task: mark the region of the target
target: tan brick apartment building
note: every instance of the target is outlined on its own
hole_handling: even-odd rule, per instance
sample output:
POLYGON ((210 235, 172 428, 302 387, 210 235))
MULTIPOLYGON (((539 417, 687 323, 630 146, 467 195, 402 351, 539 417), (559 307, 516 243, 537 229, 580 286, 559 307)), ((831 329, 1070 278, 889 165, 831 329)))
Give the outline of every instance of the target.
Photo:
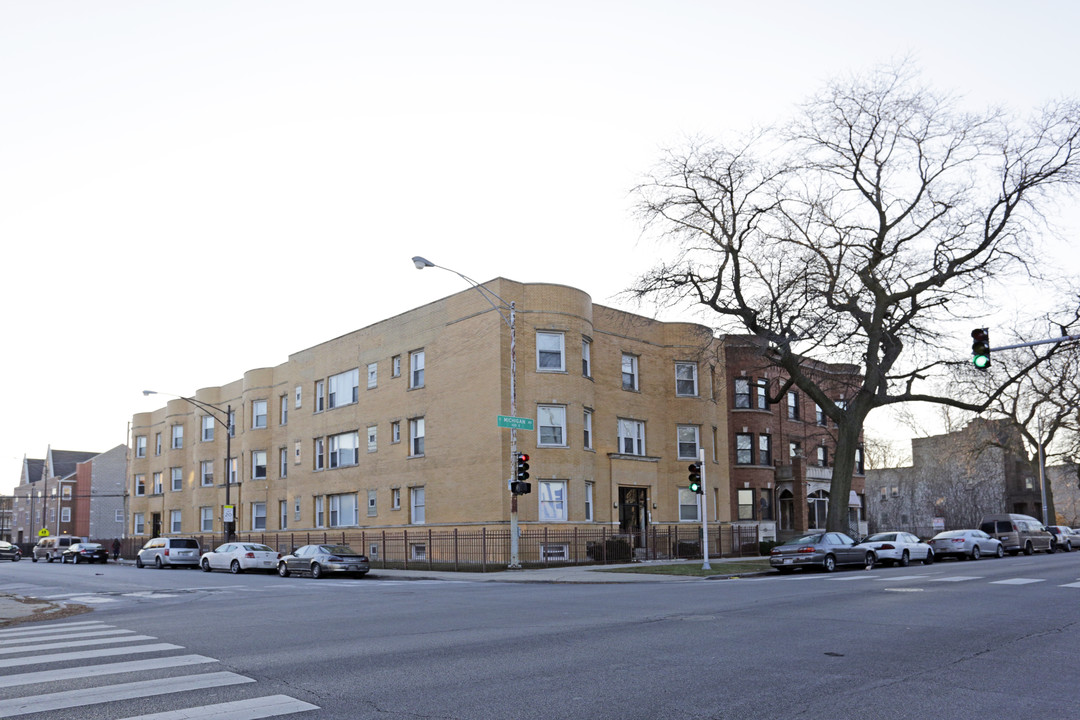
MULTIPOLYGON (((342 528, 505 528, 510 519, 510 431, 497 426, 497 415, 509 415, 510 339, 506 323, 477 291, 470 289, 296 353, 280 366, 252 370, 228 385, 197 390, 194 400, 234 411, 230 497, 238 512, 237 531, 294 532, 342 528)), ((561 285, 519 283, 499 278, 484 285, 516 308, 517 415, 535 420, 534 431, 518 431, 518 449, 530 454, 532 493, 519 498, 520 520, 524 527, 640 529, 659 524, 699 524, 697 498, 687 490, 687 466, 704 448, 710 521, 732 521, 737 493, 731 481, 733 384, 727 381, 722 343, 703 325, 662 322, 594 304, 585 292, 561 285)), ((210 415, 180 398, 158 410, 133 416, 129 470, 131 525, 133 535, 219 533, 223 531, 225 431, 210 415)), ((768 480, 758 471, 752 487, 768 489, 768 480)))

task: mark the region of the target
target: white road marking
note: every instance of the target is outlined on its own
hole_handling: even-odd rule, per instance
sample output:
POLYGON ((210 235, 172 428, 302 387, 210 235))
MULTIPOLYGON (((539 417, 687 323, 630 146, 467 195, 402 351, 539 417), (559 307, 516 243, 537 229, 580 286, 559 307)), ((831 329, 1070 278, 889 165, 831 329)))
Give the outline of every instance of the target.
POLYGON ((1080 588, 1080 582, 1075 582, 1077 583, 1073 583, 1061 585, 1058 587, 1076 588, 1080 588))
POLYGON ((930 581, 932 582, 957 582, 983 579, 983 576, 952 576, 954 577, 935 578, 930 581))
POLYGON ((0 654, 9 654, 29 652, 38 652, 42 650, 60 649, 74 647, 83 647, 106 644, 125 642, 156 640, 154 636, 136 635, 120 637, 92 639, 63 642, 56 642, 41 644, 26 645, 15 647, 0 648, 0 654))
POLYGON ((886 577, 878 578, 881 581, 890 582, 899 581, 918 580, 927 579, 928 575, 907 575, 905 576, 886 577))
MULTIPOLYGON (((73 631, 66 631, 56 630, 48 636, 35 636, 31 639, 36 642, 41 641, 85 638, 106 636, 127 635, 133 634, 134 631, 122 629, 80 629, 73 631)), ((19 644, 24 644, 32 638, 23 637, 0 639, 0 646, 9 646, 19 644)))
POLYGON ((320 709, 319 707, 284 695, 275 695, 180 710, 169 711, 126 718, 122 720, 189 720, 193 719, 208 720, 252 720, 320 709))
POLYGON ((38 664, 76 660, 90 659, 140 653, 158 652, 185 649, 181 646, 167 643, 157 643, 132 647, 110 648, 102 648, 93 650, 75 651, 60 653, 52 653, 30 657, 0 659, 0 668, 11 667, 21 667, 38 664))
POLYGON ((999 581, 991 581, 990 584, 1017 585, 1021 585, 1044 582, 1045 580, 1041 579, 1019 578, 1013 578, 999 581))
POLYGON ((0 630, 0 637, 7 637, 15 635, 37 635, 53 633, 63 629, 87 628, 92 626, 104 628, 110 628, 115 626, 107 625, 100 621, 84 621, 78 622, 51 624, 47 626, 22 627, 0 630))
POLYGON ((219 662, 206 656, 192 654, 121 662, 24 673, 0 676, 0 687, 6 687, 65 680, 72 678, 94 677, 105 675, 188 666, 192 665, 219 662))

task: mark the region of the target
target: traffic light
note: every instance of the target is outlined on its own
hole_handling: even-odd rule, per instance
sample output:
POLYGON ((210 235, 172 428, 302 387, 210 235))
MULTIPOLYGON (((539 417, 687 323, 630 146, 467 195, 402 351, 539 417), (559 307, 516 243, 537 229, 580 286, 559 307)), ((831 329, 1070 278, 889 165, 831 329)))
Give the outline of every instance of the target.
POLYGON ((973 363, 976 368, 981 370, 985 370, 991 365, 990 351, 991 353, 988 328, 976 328, 971 333, 973 340, 972 349, 973 363))
POLYGON ((689 488, 692 492, 700 494, 703 493, 701 481, 701 467, 700 463, 694 463, 689 466, 689 488))
POLYGON ((529 475, 528 471, 529 467, 528 461, 529 455, 522 453, 517 453, 515 464, 515 478, 511 483, 511 492, 516 495, 530 494, 531 490, 531 483, 527 482, 529 475))

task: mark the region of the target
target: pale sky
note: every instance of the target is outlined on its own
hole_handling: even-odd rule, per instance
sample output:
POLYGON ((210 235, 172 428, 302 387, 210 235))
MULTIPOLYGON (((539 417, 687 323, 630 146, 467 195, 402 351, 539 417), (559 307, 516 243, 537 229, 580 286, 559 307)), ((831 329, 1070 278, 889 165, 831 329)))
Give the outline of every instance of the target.
POLYGON ((1023 110, 1064 95, 1078 95, 1077 2, 652 2, 372 2, 237 0, 154 2, 8 0, 0 5, 0 239, 7 412, 0 414, 0 492, 17 484, 22 456, 43 457, 48 447, 101 452, 126 442, 130 416, 164 404, 140 394, 144 387, 183 395, 239 379, 247 369, 281 364, 289 354, 463 289, 463 281, 445 271, 415 271, 409 257, 419 254, 480 281, 501 276, 524 282, 562 283, 583 289, 597 302, 625 307, 616 297, 656 255, 632 214, 630 190, 666 148, 693 136, 717 137, 787 117, 794 105, 831 78, 910 55, 939 89, 962 93, 976 110, 998 102, 1023 110))

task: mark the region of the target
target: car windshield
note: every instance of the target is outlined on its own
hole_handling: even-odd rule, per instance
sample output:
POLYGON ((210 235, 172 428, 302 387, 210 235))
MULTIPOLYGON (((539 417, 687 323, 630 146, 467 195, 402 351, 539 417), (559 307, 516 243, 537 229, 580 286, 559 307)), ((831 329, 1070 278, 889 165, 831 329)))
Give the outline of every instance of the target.
POLYGON ((809 534, 792 540, 786 543, 787 545, 798 544, 808 544, 821 542, 824 534, 820 533, 815 534, 809 534))
POLYGON ((891 533, 878 533, 880 534, 873 535, 867 538, 863 542, 873 542, 892 541, 896 540, 895 534, 891 533))
POLYGON ((946 538, 963 537, 965 533, 962 531, 946 531, 936 535, 935 538, 946 538))
POLYGON ((274 552, 269 546, 258 544, 246 544, 242 547, 249 551, 274 552))
POLYGON ((348 546, 344 545, 324 545, 320 547, 323 552, 336 555, 357 555, 360 553, 357 553, 348 546))

